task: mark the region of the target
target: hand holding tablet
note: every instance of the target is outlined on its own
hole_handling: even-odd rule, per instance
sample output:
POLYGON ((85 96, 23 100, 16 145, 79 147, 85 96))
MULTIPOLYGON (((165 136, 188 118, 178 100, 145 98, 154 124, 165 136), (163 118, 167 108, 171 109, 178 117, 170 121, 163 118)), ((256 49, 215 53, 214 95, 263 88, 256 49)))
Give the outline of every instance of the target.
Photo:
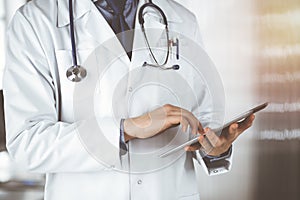
MULTIPOLYGON (((239 115, 233 119, 226 123, 220 127, 212 130, 213 131, 216 133, 217 133, 223 130, 224 129, 228 128, 231 124, 242 121, 243 120, 253 114, 267 107, 268 103, 268 102, 261 104, 239 115)), ((198 137, 196 137, 178 146, 167 151, 160 155, 160 157, 165 157, 185 147, 193 144, 198 143, 198 137)))

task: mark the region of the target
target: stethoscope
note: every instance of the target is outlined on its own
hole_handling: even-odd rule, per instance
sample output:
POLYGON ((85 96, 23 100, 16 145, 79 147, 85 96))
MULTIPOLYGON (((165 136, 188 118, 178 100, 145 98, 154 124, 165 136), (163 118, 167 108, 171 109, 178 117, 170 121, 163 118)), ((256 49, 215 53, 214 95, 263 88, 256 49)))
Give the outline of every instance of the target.
MULTIPOLYGON (((156 64, 152 64, 145 62, 144 62, 142 66, 144 67, 147 66, 159 68, 163 70, 171 70, 169 69, 177 70, 181 67, 178 65, 177 64, 170 67, 168 67, 166 66, 169 59, 170 51, 172 42, 169 37, 169 33, 167 17, 166 16, 160 7, 159 7, 152 2, 152 0, 149 0, 149 2, 144 4, 140 9, 138 15, 139 13, 138 20, 139 18, 139 23, 145 39, 146 44, 152 58, 155 63, 156 64), (163 63, 161 64, 159 64, 157 60, 154 55, 154 54, 150 46, 144 25, 145 22, 144 17, 144 10, 148 7, 150 7, 154 9, 159 12, 165 25, 166 38, 167 44, 167 51, 165 59, 163 63)), ((179 48, 179 40, 177 39, 176 43, 177 47, 177 52, 179 48)), ((178 56, 178 51, 177 53, 177 58, 178 56)))
MULTIPOLYGON (((144 36, 147 47, 154 62, 153 64, 148 63, 144 62, 142 66, 144 67, 148 66, 162 69, 163 70, 177 70, 181 67, 177 64, 173 65, 169 67, 166 66, 169 59, 170 52, 171 46, 173 42, 169 39, 169 34, 168 23, 167 18, 162 9, 152 2, 152 0, 148 0, 148 2, 141 6, 139 10, 138 17, 139 23, 144 36), (144 16, 145 15, 144 10, 148 7, 150 7, 157 11, 158 11, 162 18, 165 27, 167 46, 167 51, 165 59, 163 63, 159 64, 150 46, 145 29, 144 24, 145 23, 144 16)), ((69 0, 69 9, 70 29, 70 33, 72 52, 72 63, 73 65, 66 71, 66 75, 69 80, 73 82, 79 82, 85 78, 86 78, 87 74, 87 72, 85 68, 81 66, 77 63, 76 44, 75 40, 73 12, 73 5, 72 0, 69 0)), ((177 52, 179 48, 179 43, 178 38, 175 43, 177 47, 177 52)), ((176 55, 178 58, 178 51, 176 55)))
POLYGON ((69 80, 73 82, 79 82, 84 79, 87 75, 87 72, 85 68, 79 65, 78 65, 77 61, 76 48, 75 38, 74 29, 73 10, 73 7, 72 0, 69 0, 69 10, 70 28, 70 34, 72 50, 72 59, 73 65, 66 71, 66 75, 69 80))

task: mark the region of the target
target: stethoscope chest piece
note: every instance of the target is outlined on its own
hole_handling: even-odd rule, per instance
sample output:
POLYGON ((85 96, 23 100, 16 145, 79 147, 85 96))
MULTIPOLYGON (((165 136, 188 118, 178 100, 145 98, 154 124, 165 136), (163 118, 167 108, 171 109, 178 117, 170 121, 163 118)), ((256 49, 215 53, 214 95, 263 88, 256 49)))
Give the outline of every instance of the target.
POLYGON ((66 75, 69 80, 73 82, 79 82, 85 78, 87 74, 87 73, 86 69, 78 65, 76 65, 71 67, 66 71, 66 75))

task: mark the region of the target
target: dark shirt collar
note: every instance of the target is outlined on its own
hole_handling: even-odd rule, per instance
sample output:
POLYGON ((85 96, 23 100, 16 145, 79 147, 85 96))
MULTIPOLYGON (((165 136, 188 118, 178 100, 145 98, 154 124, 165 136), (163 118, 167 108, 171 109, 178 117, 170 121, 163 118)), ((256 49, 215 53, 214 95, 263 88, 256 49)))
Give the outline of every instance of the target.
MULTIPOLYGON (((130 28, 131 29, 133 29, 135 25, 135 18, 138 4, 138 0, 127 0, 125 6, 123 14, 124 14, 125 20, 130 28)), ((100 12, 102 14, 109 24, 111 24, 111 21, 113 17, 113 11, 109 6, 105 0, 97 0, 99 1, 94 1, 96 6, 100 12)))
MULTIPOLYGON (((93 2, 97 5, 101 6, 102 8, 112 13, 113 13, 113 11, 110 7, 106 1, 107 0, 94 0, 93 2)), ((125 7, 124 11, 126 8, 127 7, 133 3, 136 3, 137 5, 138 0, 126 0, 125 7)))

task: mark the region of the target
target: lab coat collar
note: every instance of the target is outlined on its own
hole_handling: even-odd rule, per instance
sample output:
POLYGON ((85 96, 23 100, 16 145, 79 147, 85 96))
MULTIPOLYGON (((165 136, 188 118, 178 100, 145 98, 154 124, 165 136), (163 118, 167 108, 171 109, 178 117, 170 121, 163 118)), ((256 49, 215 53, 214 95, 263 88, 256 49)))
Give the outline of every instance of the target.
MULTIPOLYGON (((69 1, 67 0, 57 0, 57 11, 58 9, 57 16, 57 27, 62 27, 70 24, 69 16, 69 1)), ((92 1, 90 0, 73 0, 73 7, 74 13, 73 11, 74 19, 75 21, 87 13, 90 12, 91 8, 92 1)))
MULTIPOLYGON (((58 10, 57 17, 57 25, 58 27, 62 27, 68 25, 69 25, 70 21, 69 20, 69 5, 68 0, 57 0, 57 6, 58 10)), ((75 21, 87 13, 90 12, 91 8, 92 1, 90 0, 73 0, 74 14, 74 19, 75 21)), ((166 15, 169 22, 182 22, 182 20, 178 13, 173 9, 169 2, 169 0, 160 0, 154 3, 161 7, 164 12, 166 15)), ((139 5, 139 7, 148 1, 146 0, 140 0, 139 5)))

